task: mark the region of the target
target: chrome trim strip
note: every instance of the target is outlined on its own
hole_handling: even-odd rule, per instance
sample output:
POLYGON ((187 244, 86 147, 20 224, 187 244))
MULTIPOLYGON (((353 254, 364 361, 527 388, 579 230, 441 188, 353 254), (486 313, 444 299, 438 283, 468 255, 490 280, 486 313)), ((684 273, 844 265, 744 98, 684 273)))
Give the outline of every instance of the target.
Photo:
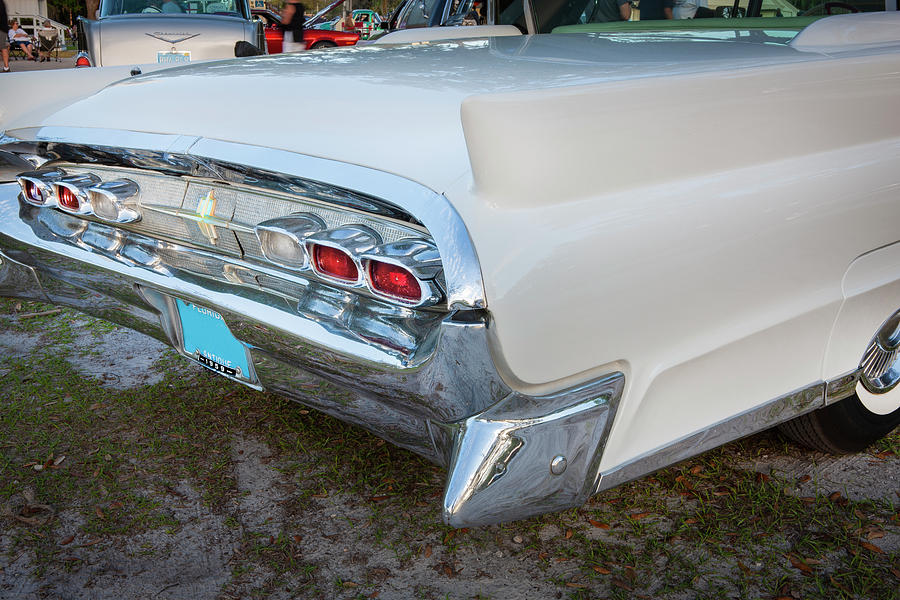
POLYGON ((821 381, 780 397, 676 441, 602 473, 595 489, 598 492, 623 484, 730 442, 774 426, 811 411, 821 408, 825 405, 826 383, 821 381))
MULTIPOLYGON (((67 148, 74 152, 81 151, 84 160, 105 160, 128 166, 170 172, 216 175, 224 168, 233 170, 226 173, 233 181, 241 172, 246 177, 255 177, 247 168, 276 177, 280 174, 302 178, 309 186, 319 183, 367 194, 387 206, 397 206, 420 221, 435 240, 443 260, 447 298, 450 309, 477 309, 487 307, 478 258, 462 219, 446 198, 418 183, 390 173, 327 159, 312 157, 288 151, 202 138, 195 139, 183 154, 169 154, 168 151, 182 151, 191 139, 185 136, 102 129, 51 126, 39 128, 7 131, 5 142, 48 142, 46 150, 57 152, 67 148), (73 144, 89 146, 82 149, 73 144)), ((256 179, 256 185, 266 183, 256 179)))

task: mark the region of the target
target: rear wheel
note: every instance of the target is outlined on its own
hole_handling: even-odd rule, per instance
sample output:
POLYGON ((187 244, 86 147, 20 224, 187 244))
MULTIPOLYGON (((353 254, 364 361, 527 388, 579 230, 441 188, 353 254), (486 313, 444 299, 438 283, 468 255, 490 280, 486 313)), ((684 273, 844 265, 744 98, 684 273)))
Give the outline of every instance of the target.
POLYGON ((853 395, 843 400, 780 425, 780 430, 793 440, 817 450, 834 453, 858 452, 890 432, 900 424, 900 310, 885 321, 868 346, 860 363, 860 377, 853 395))
POLYGON ((870 410, 862 400, 860 392, 829 406, 798 417, 779 426, 781 432, 796 442, 819 451, 837 454, 859 452, 891 431, 900 424, 900 389, 887 394, 880 394, 879 405, 883 407, 888 396, 892 396, 894 410, 885 414, 879 414, 870 410))
POLYGON ((310 49, 315 49, 335 47, 338 45, 331 41, 319 41, 312 45, 310 49))

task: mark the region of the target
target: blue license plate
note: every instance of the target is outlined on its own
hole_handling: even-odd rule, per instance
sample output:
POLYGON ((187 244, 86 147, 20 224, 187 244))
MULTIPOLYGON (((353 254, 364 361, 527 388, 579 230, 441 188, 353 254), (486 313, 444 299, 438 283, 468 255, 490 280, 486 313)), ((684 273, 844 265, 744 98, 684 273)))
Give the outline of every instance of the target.
POLYGON ((183 335, 184 351, 204 366, 219 373, 245 381, 251 381, 251 375, 246 347, 232 335, 222 315, 213 310, 180 300, 176 299, 183 335))
POLYGON ((191 55, 190 51, 159 51, 157 56, 159 64, 178 64, 189 63, 191 59, 191 55))

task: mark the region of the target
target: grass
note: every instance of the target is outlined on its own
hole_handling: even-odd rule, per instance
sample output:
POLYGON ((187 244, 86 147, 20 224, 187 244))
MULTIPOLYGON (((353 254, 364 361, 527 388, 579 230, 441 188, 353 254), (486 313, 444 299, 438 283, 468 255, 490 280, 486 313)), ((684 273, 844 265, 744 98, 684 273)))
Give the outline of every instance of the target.
MULTIPOLYGON (((124 390, 109 389, 72 368, 65 356, 85 341, 105 334, 110 326, 68 312, 20 318, 50 309, 46 305, 0 300, 0 332, 40 341, 29 351, 0 360, 0 508, 45 505, 55 512, 47 522, 24 523, 5 516, 0 546, 8 561, 27 553, 32 579, 64 581, 76 578, 102 551, 161 559, 204 526, 215 527, 228 559, 222 566, 221 597, 282 597, 286 591, 304 597, 370 597, 381 590, 422 598, 506 597, 506 579, 567 598, 897 598, 900 587, 900 498, 852 501, 832 490, 806 491, 803 482, 750 468, 759 456, 795 455, 811 464, 820 458, 787 445, 772 433, 755 436, 592 498, 584 507, 521 522, 476 529, 452 529, 439 522, 444 471, 361 430, 272 395, 256 392, 189 366, 175 355, 157 362, 164 375, 158 383, 124 390), (270 478, 252 482, 253 473, 270 478)), ((873 466, 898 460, 900 433, 896 431, 869 450, 873 466)))

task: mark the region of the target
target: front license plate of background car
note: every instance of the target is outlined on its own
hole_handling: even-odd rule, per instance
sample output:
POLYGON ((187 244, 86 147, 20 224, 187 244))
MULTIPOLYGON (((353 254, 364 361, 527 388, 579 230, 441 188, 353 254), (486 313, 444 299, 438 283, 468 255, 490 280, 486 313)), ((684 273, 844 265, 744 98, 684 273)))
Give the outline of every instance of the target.
POLYGON ((190 61, 191 51, 158 51, 158 64, 174 64, 189 63, 190 61))
POLYGON ((182 330, 185 352, 206 367, 220 373, 244 380, 250 380, 250 371, 245 346, 233 336, 221 315, 214 311, 176 298, 182 330))

